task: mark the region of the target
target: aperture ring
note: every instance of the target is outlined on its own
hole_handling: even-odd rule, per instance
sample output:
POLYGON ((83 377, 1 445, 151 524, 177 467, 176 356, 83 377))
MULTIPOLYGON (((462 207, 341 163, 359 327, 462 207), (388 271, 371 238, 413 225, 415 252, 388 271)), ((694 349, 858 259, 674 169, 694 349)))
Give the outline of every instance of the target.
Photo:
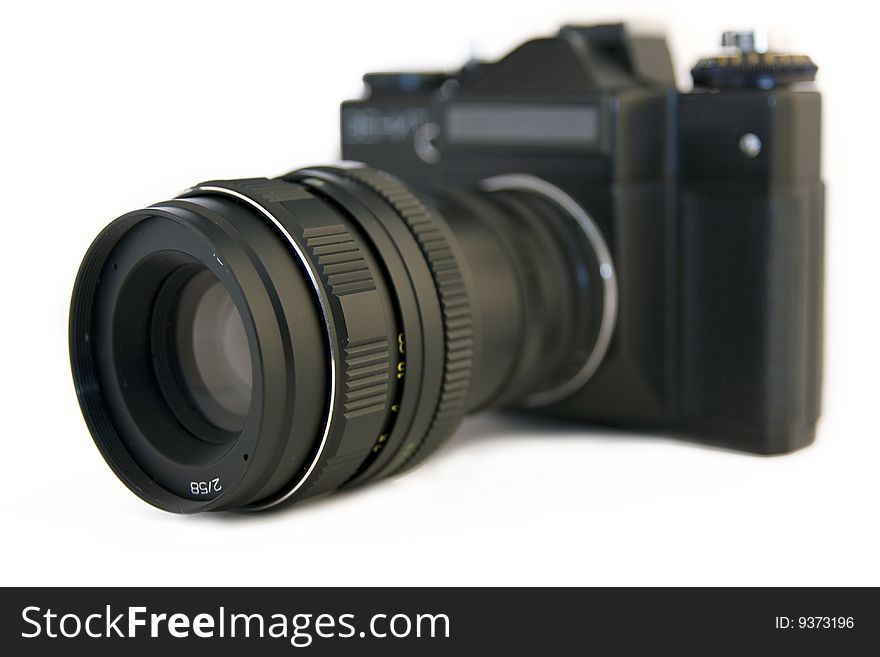
POLYGON ((325 203, 297 184, 278 179, 251 179, 202 184, 190 192, 232 196, 250 205, 271 221, 296 253, 312 283, 323 317, 331 357, 329 396, 323 432, 312 457, 302 470, 277 492, 248 506, 246 510, 265 509, 289 500, 314 496, 337 489, 352 475, 367 456, 390 411, 394 378, 390 361, 394 339, 398 332, 392 313, 382 312, 382 308, 390 305, 389 295, 380 282, 375 263, 359 237, 334 213, 329 212, 325 203))
POLYGON ((416 239, 424 255, 437 288, 443 318, 445 341, 444 376, 436 408, 427 432, 420 442, 407 441, 386 466, 382 474, 387 476, 414 466, 433 452, 456 428, 464 415, 473 364, 473 317, 466 285, 453 248, 451 237, 443 221, 434 214, 397 179, 383 172, 367 168, 340 169, 339 173, 365 185, 383 198, 402 218, 416 239))

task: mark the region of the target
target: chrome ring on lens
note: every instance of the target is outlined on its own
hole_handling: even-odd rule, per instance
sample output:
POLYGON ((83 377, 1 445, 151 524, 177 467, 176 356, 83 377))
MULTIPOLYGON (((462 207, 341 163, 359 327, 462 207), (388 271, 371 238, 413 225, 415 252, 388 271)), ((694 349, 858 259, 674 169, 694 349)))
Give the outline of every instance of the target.
POLYGON ((376 259, 352 218, 299 184, 283 180, 254 179, 201 184, 183 196, 231 198, 251 210, 295 252, 298 267, 307 276, 320 309, 324 343, 327 348, 330 362, 329 393, 322 409, 323 424, 309 435, 290 437, 291 442, 308 442, 311 446, 311 457, 286 480, 278 476, 271 492, 251 500, 244 510, 262 510, 302 497, 310 497, 336 490, 356 476, 373 453, 377 442, 393 421, 391 409, 401 384, 395 376, 396 348, 399 331, 399 319, 395 308, 397 300, 389 288, 376 259))
POLYGON ((525 191, 540 194, 560 207, 572 218, 588 241, 598 264, 596 273, 602 284, 602 314, 598 333, 588 357, 578 371, 565 382, 550 389, 531 394, 522 401, 522 405, 528 407, 545 406, 562 401, 578 391, 591 379, 602 362, 609 348, 616 324, 618 308, 618 287, 614 263, 609 249, 601 231, 587 211, 576 201, 560 188, 538 177, 528 174, 506 174, 484 180, 480 186, 486 191, 525 191))
POLYGON ((281 234, 295 254, 309 280, 321 308, 329 351, 330 363, 329 397, 326 408, 326 415, 317 448, 308 466, 298 479, 290 483, 281 494, 273 495, 270 500, 249 505, 243 510, 262 510, 282 503, 294 495, 311 476, 320 460, 329 436, 337 392, 337 381, 339 374, 339 364, 334 341, 331 334, 332 314, 317 273, 301 247, 284 225, 265 207, 251 196, 232 189, 208 184, 198 186, 186 191, 185 195, 204 193, 232 197, 254 208, 262 217, 270 222, 273 228, 281 234))

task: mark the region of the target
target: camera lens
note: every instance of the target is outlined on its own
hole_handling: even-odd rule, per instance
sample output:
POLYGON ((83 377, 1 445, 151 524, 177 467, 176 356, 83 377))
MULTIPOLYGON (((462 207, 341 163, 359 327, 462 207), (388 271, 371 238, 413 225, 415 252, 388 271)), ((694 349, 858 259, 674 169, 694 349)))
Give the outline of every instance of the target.
POLYGON ((202 183, 174 199, 120 217, 102 232, 86 254, 73 291, 70 321, 70 347, 74 382, 84 416, 99 450, 120 479, 134 492, 155 506, 174 512, 268 508, 387 477, 416 465, 443 443, 466 413, 493 406, 545 406, 573 394, 596 371, 609 345, 617 312, 614 267, 598 229, 578 205, 554 186, 522 175, 487 180, 481 189, 418 195, 392 176, 368 168, 299 170, 277 180, 257 179, 202 183))

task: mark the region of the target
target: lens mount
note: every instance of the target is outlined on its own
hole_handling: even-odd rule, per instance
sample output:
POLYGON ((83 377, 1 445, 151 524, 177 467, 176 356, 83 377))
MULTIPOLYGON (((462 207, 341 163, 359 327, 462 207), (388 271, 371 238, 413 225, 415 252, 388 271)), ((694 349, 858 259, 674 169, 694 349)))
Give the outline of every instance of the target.
POLYGON ((572 357, 567 367, 570 376, 552 388, 533 393, 520 402, 521 406, 532 407, 546 406, 564 400, 582 388, 591 378, 602 362, 610 346, 617 320, 618 298, 618 285, 613 259, 601 231, 587 211, 563 190, 540 178, 527 174, 507 174, 483 180, 482 189, 490 192, 507 191, 519 191, 540 195, 561 208, 581 236, 581 246, 584 256, 581 260, 587 269, 585 281, 591 282, 589 293, 581 300, 583 307, 592 307, 590 322, 595 328, 591 331, 585 331, 582 337, 580 348, 572 350, 572 357))

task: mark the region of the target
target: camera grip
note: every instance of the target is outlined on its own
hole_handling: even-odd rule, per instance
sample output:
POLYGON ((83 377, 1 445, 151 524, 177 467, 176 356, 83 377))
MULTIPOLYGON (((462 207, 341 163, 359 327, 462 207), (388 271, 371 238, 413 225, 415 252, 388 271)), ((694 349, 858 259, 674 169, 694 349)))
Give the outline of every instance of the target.
POLYGON ((779 185, 704 185, 682 189, 680 199, 680 294, 681 322, 679 375, 681 416, 695 430, 706 431, 738 448, 763 453, 782 453, 811 444, 820 410, 822 363, 824 188, 819 181, 779 185))

